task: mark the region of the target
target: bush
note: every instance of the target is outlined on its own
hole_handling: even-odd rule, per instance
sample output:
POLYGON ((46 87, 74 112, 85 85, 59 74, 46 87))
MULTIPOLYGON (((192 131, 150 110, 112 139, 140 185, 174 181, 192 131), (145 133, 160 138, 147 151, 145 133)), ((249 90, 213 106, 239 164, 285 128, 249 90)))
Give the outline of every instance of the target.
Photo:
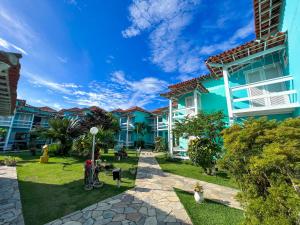
POLYGON ((300 193, 299 189, 300 167, 300 118, 289 119, 279 122, 265 118, 258 119, 250 119, 239 125, 234 125, 223 132, 224 142, 226 153, 220 164, 231 173, 236 180, 242 190, 238 197, 245 209, 245 225, 288 225, 299 224, 300 220, 300 193))
POLYGON ((17 162, 16 158, 15 157, 7 156, 9 157, 5 157, 4 160, 0 160, 0 165, 11 166, 16 166, 17 162))
POLYGON ((197 138, 195 139, 190 141, 188 148, 188 155, 190 159, 193 163, 194 164, 203 168, 207 173, 208 174, 214 174, 213 169, 216 163, 216 160, 218 156, 221 151, 221 147, 215 143, 213 142, 208 138, 197 138))
POLYGON ((59 143, 51 143, 53 144, 49 144, 48 147, 48 152, 49 156, 55 156, 59 154, 61 146, 59 143))
POLYGON ((167 147, 167 145, 165 139, 162 137, 156 137, 155 140, 155 147, 154 151, 159 152, 164 152, 168 150, 167 147))

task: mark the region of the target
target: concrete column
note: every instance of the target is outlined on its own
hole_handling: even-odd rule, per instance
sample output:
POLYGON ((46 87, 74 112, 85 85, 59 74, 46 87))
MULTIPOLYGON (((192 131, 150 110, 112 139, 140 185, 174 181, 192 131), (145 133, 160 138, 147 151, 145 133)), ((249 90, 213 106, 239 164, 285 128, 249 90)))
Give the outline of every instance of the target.
POLYGON ((195 115, 198 115, 198 95, 196 90, 195 89, 193 93, 194 95, 194 103, 195 111, 195 115))
POLYGON ((233 122, 233 115, 232 100, 231 93, 229 85, 229 73, 227 69, 227 68, 224 67, 223 70, 223 75, 224 83, 226 98, 227 106, 228 110, 229 122, 230 126, 233 122))
POLYGON ((169 150, 171 157, 173 154, 173 142, 172 127, 172 116, 173 118, 172 113, 173 112, 172 105, 172 99, 170 99, 169 102, 169 122, 168 126, 169 132, 168 131, 169 136, 168 140, 169 150))
POLYGON ((128 148, 128 143, 129 139, 128 141, 129 131, 129 116, 127 116, 127 120, 126 129, 126 145, 128 148))

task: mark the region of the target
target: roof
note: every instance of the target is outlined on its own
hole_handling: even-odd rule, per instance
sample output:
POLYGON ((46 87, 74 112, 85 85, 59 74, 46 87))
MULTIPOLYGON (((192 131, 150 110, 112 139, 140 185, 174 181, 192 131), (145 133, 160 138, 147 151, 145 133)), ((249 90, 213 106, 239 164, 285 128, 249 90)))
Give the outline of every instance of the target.
POLYGON ((19 62, 19 60, 22 56, 21 54, 8 52, 0 51, 0 63, 1 67, 0 76, 0 115, 9 115, 13 114, 14 111, 16 106, 17 92, 17 87, 20 75, 20 70, 21 66, 19 62))
POLYGON ((258 39, 262 39, 271 35, 273 35, 279 31, 280 15, 282 3, 284 1, 280 0, 255 0, 253 1, 254 9, 254 17, 256 38, 258 39))
POLYGON ((53 112, 57 112, 57 111, 47 106, 43 106, 45 107, 37 107, 42 111, 51 112, 55 113, 53 112))
POLYGON ((132 106, 134 107, 131 107, 127 109, 124 110, 119 108, 112 111, 113 112, 126 113, 130 113, 136 111, 144 112, 146 113, 150 113, 150 112, 142 108, 137 106, 132 106))
MULTIPOLYGON (((164 112, 164 111, 168 111, 169 110, 169 106, 164 106, 166 107, 162 107, 152 110, 151 113, 156 114, 160 114, 164 112)), ((172 105, 173 107, 177 107, 178 105, 179 104, 175 101, 172 101, 172 105)))
MULTIPOLYGON (((225 64, 229 65, 233 62, 238 60, 272 48, 285 44, 286 39, 287 35, 283 32, 279 32, 274 35, 270 36, 265 39, 261 40, 253 40, 235 48, 226 51, 214 56, 209 57, 206 61, 206 64, 211 73, 218 77, 222 76, 222 69, 225 64)), ((231 72, 235 71, 242 67, 235 65, 231 67, 231 72)))
POLYGON ((202 93, 208 93, 208 91, 201 83, 199 78, 195 78, 193 79, 173 85, 170 86, 171 91, 161 94, 161 96, 168 98, 175 97, 189 92, 196 89, 200 91, 202 93))

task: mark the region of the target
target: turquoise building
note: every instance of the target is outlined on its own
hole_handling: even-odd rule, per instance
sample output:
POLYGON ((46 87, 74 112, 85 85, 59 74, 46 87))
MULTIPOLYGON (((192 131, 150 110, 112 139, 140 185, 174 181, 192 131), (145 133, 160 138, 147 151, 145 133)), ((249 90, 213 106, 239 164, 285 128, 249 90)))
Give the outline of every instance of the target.
POLYGON ((172 135, 172 131, 175 121, 187 117, 195 116, 200 110, 206 112, 223 111, 229 125, 237 121, 241 121, 248 117, 268 116, 270 118, 282 119, 290 117, 296 117, 300 115, 300 102, 299 98, 300 92, 300 64, 298 59, 300 54, 300 8, 300 2, 295 0, 276 0, 264 1, 254 0, 254 11, 256 39, 237 47, 208 58, 205 62, 210 72, 211 73, 188 81, 169 86, 170 91, 161 95, 169 99, 169 123, 169 132, 168 136, 169 150, 173 157, 183 158, 187 158, 187 148, 189 140, 194 137, 181 138, 177 139, 172 135), (173 107, 176 101, 177 106, 173 107))
POLYGON ((148 147, 153 146, 154 142, 155 132, 156 134, 155 118, 152 113, 140 107, 135 106, 125 110, 121 109, 117 109, 112 111, 113 115, 119 120, 120 127, 120 131, 116 135, 116 141, 121 145, 128 147, 134 147, 137 141, 143 141, 144 145, 148 147), (143 133, 139 133, 136 129, 136 123, 143 123, 145 128, 143 133))
MULTIPOLYGON (((37 107, 27 104, 25 100, 16 100, 16 107, 13 115, 9 116, 0 116, 0 128, 2 128, 6 131, 4 135, 0 136, 0 150, 19 150, 28 149, 29 144, 30 140, 30 133, 33 129, 41 127, 42 128, 49 128, 48 120, 52 118, 57 116, 66 118, 71 119, 81 119, 92 111, 98 107, 82 108, 76 108, 64 109, 57 111, 49 107, 37 107)), ((48 140, 35 140, 36 144, 40 146, 44 145, 48 140)))

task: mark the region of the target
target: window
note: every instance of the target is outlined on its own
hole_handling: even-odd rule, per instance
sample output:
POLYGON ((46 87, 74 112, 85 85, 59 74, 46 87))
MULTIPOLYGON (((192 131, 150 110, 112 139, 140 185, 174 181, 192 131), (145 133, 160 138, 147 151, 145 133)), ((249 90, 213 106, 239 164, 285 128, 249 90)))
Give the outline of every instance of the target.
POLYGON ((185 100, 185 107, 187 108, 194 107, 194 100, 193 96, 188 96, 190 97, 186 97, 185 100))

